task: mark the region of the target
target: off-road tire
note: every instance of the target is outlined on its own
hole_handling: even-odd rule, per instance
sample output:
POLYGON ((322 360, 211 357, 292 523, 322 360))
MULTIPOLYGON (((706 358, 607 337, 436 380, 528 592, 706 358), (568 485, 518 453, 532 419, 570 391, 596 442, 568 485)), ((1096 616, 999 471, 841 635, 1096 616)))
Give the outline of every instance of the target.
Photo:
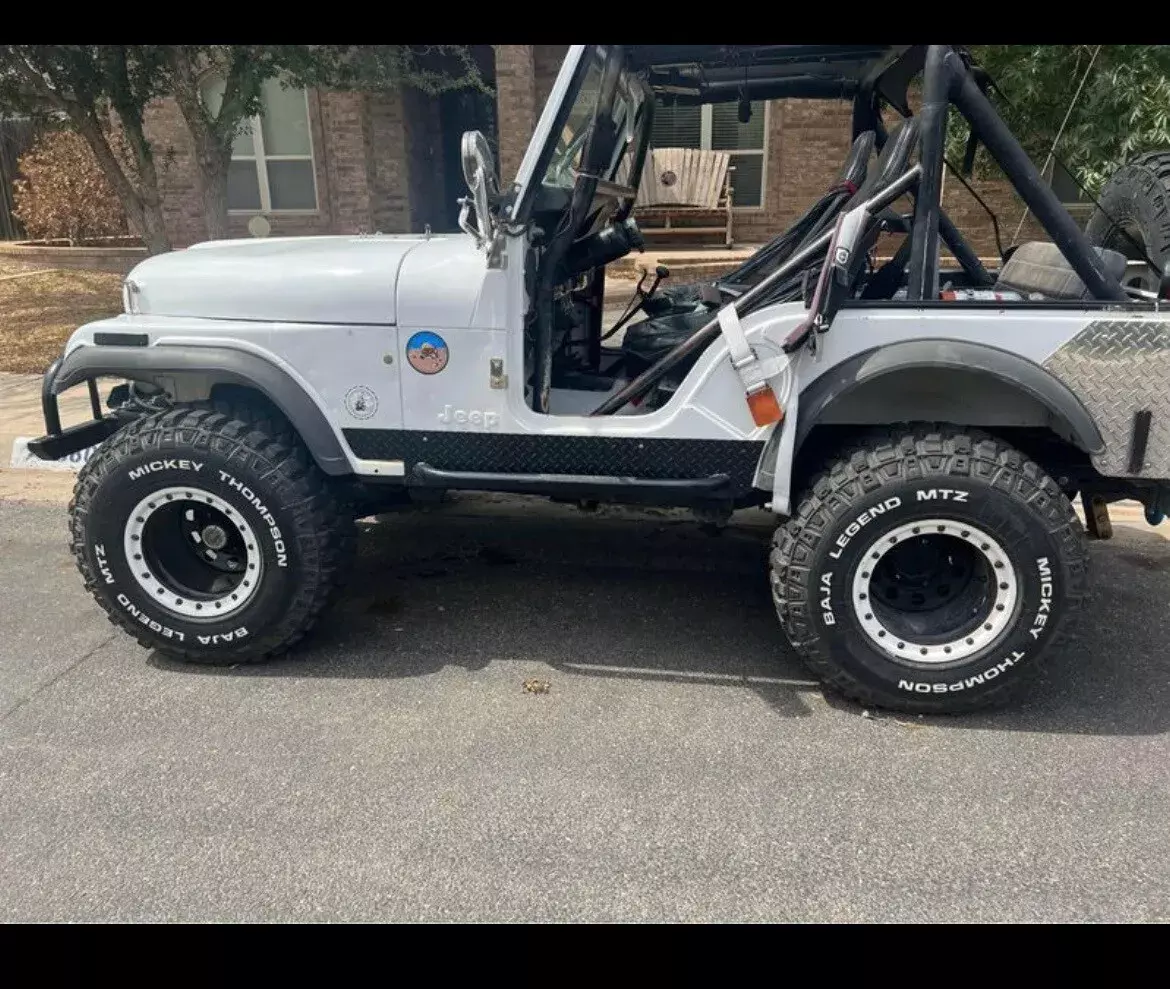
POLYGON ((924 425, 866 434, 811 481, 792 518, 776 531, 770 563, 773 597, 781 625, 804 662, 827 686, 863 704, 910 712, 947 713, 969 710, 999 702, 1032 673, 1068 630, 1069 620, 1087 596, 1088 562, 1084 533, 1069 501, 1040 467, 1007 444, 979 432, 924 425), (888 534, 913 531, 913 521, 926 518, 955 523, 988 533, 999 543, 1015 575, 1016 603, 1003 619, 1003 630, 987 647, 960 661, 918 665, 884 654, 862 627, 865 607, 857 602, 855 580, 888 534))
POLYGON ((137 419, 109 438, 82 468, 69 509, 72 550, 86 586, 111 619, 144 646, 186 661, 214 665, 259 662, 283 653, 306 635, 342 584, 355 548, 356 532, 352 515, 285 420, 248 407, 203 404, 179 406, 137 419), (225 619, 185 619, 158 605, 128 569, 133 564, 124 548, 126 527, 133 507, 154 492, 177 486, 208 492, 233 508, 252 527, 262 557, 259 583, 245 607, 225 619))
MULTIPOLYGON (((1086 234, 1091 244, 1116 250, 1132 259, 1153 261, 1162 272, 1170 261, 1170 150, 1143 154, 1116 171, 1105 184, 1098 199, 1101 208, 1094 210, 1086 226, 1086 234)), ((1157 281, 1143 275, 1140 286, 1155 292, 1158 288, 1157 281)), ((1134 281, 1133 276, 1127 276, 1126 281, 1134 281)))

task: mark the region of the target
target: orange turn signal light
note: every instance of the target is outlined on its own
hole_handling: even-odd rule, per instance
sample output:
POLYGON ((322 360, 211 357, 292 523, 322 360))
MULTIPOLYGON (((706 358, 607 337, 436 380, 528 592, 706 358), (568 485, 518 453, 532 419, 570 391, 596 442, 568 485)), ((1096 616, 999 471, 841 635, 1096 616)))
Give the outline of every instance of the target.
POLYGON ((757 426, 763 426, 782 421, 784 414, 772 388, 766 385, 764 388, 746 395, 747 403, 757 426))

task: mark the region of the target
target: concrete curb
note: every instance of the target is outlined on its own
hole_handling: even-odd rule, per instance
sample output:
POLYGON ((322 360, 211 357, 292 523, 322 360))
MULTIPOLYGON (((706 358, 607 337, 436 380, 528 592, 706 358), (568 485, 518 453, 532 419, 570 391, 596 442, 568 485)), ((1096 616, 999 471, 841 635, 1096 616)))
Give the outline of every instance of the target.
POLYGON ((6 241, 0 244, 0 257, 28 264, 40 264, 48 267, 100 271, 125 275, 148 255, 144 246, 127 243, 121 243, 108 246, 89 246, 69 247, 64 245, 29 242, 6 241))

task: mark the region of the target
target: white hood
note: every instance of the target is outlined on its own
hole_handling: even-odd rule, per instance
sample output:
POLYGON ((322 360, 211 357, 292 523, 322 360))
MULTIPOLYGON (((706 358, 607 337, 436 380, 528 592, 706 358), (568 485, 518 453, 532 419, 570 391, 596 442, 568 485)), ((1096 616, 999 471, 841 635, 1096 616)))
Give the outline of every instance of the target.
POLYGON ((198 244, 188 249, 155 256, 137 265, 127 278, 136 288, 136 312, 145 314, 280 322, 374 324, 394 324, 397 319, 397 282, 404 257, 428 241, 424 236, 372 236, 300 237, 215 241, 198 244))

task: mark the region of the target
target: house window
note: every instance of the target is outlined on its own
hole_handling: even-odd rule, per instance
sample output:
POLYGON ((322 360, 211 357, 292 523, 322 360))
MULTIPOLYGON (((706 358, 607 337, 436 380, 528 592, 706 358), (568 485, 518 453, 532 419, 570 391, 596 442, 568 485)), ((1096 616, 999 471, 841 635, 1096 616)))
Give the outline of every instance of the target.
POLYGON ((760 207, 764 200, 764 190, 767 105, 765 101, 752 101, 751 121, 744 125, 738 121, 738 103, 709 104, 701 106, 657 104, 650 145, 655 148, 684 147, 731 151, 730 163, 735 169, 731 178, 735 207, 760 207))
MULTIPOLYGON (((318 208, 316 184, 306 90, 285 87, 276 78, 264 81, 262 89, 262 113, 243 122, 233 142, 228 177, 228 209, 237 212, 314 211, 318 208)), ((212 113, 217 113, 224 90, 223 80, 212 78, 203 87, 204 100, 212 113)))

